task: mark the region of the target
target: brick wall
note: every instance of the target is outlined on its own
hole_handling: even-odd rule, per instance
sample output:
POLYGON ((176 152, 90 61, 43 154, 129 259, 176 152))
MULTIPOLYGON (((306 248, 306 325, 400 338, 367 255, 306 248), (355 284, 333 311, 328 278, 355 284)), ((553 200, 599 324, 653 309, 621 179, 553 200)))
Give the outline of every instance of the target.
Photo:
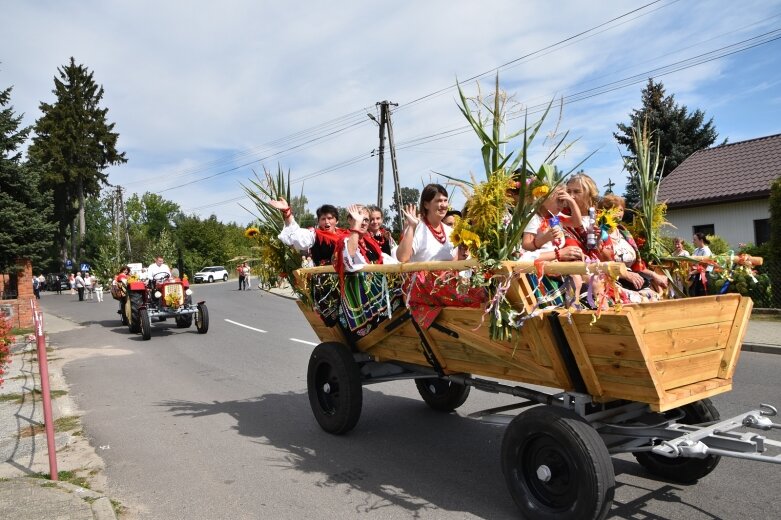
POLYGON ((22 266, 22 270, 18 271, 18 285, 17 287, 18 295, 17 299, 5 300, 0 300, 0 308, 10 315, 12 326, 20 328, 33 328, 33 322, 32 311, 30 301, 35 299, 32 283, 32 266, 30 260, 20 260, 17 264, 22 266))

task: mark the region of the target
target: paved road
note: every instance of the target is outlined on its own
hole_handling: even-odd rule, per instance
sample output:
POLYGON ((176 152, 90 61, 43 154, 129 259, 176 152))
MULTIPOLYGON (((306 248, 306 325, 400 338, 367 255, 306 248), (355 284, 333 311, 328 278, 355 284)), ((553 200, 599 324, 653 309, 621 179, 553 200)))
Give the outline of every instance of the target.
MULTIPOLYGON (((43 295, 44 309, 87 326, 53 335, 53 342, 82 356, 64 367, 74 397, 84 412, 85 431, 106 462, 109 494, 131 508, 130 518, 155 519, 271 518, 517 518, 517 513, 500 473, 499 453, 503 429, 460 416, 436 414, 423 405, 410 381, 365 387, 363 415, 355 431, 341 438, 322 433, 312 417, 306 395, 305 372, 311 345, 316 339, 292 301, 257 291, 240 292, 230 283, 196 287, 196 298, 208 300, 212 328, 206 336, 165 323, 155 324, 152 339, 146 342, 119 326, 113 299, 102 304, 73 302, 71 295, 43 295)), ((715 472, 692 487, 651 480, 629 455, 615 458, 617 489, 612 518, 670 519, 777 518, 781 509, 777 491, 781 466, 724 459, 715 472)), ((748 352, 742 355, 733 393, 713 399, 724 416, 751 408, 761 401, 781 405, 781 356, 748 352)), ((473 392, 461 415, 510 402, 508 397, 473 392)))

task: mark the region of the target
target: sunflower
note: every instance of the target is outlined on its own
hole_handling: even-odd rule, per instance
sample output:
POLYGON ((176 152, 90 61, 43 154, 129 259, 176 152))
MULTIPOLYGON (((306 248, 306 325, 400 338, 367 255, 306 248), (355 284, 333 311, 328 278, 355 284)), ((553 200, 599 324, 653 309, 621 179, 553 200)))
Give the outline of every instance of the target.
POLYGON ((549 186, 543 184, 536 187, 532 190, 532 195, 535 199, 538 198, 542 197, 548 194, 550 190, 549 186))
POLYGON ((245 230, 244 235, 247 238, 252 239, 256 238, 259 234, 260 232, 258 228, 254 227, 250 227, 245 230))

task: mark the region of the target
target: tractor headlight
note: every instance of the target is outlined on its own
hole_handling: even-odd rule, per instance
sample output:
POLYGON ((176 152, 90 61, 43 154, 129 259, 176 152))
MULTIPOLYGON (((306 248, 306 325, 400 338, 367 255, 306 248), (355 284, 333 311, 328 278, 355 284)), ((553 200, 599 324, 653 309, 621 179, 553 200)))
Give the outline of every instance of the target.
POLYGON ((192 290, 188 288, 185 292, 186 296, 187 294, 188 296, 193 294, 192 290))
POLYGON ((156 291, 154 294, 155 298, 160 298, 162 295, 163 294, 159 291, 156 291))

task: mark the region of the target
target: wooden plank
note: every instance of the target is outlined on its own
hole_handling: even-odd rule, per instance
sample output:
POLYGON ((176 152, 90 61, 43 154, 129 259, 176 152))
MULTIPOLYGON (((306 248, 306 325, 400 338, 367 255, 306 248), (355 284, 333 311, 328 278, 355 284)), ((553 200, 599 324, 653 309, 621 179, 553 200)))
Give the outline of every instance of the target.
POLYGON ((525 384, 539 385, 558 389, 562 389, 558 385, 554 374, 550 371, 547 378, 545 373, 541 371, 538 376, 531 375, 529 372, 520 370, 510 365, 484 364, 473 364, 460 361, 453 361, 449 366, 452 371, 457 372, 463 372, 484 377, 489 377, 517 382, 525 384))
POLYGON ((653 361, 680 357, 715 350, 722 350, 726 348, 733 321, 717 322, 677 329, 670 329, 648 333, 643 336, 651 358, 653 361))
POLYGON ((581 333, 580 336, 583 343, 591 358, 621 359, 625 359, 637 361, 644 361, 644 357, 638 346, 637 338, 633 335, 623 335, 587 334, 581 333))
POLYGON ((731 380, 735 370, 742 346, 753 306, 753 301, 747 297, 742 297, 734 318, 730 334, 724 354, 719 372, 719 377, 731 380))
POLYGON ((626 307, 626 312, 635 316, 637 323, 640 327, 637 331, 641 334, 645 334, 662 330, 675 329, 731 320, 734 316, 741 297, 735 293, 726 295, 710 296, 669 300, 654 303, 638 304, 626 307))
POLYGON ((402 329, 409 326, 409 320, 413 319, 410 318, 403 324, 394 328, 389 327, 398 318, 408 312, 406 308, 402 306, 393 313, 391 318, 387 319, 380 323, 378 327, 367 335, 357 341, 356 342, 356 346, 359 350, 364 351, 381 341, 390 334, 402 334, 405 332, 402 329))
POLYGON ((580 334, 622 335, 623 336, 629 335, 634 336, 635 332, 632 327, 625 312, 618 314, 607 312, 603 312, 595 322, 593 319, 594 311, 582 311, 571 314, 572 319, 576 326, 580 334))
POLYGON ((337 342, 345 344, 348 344, 346 339, 342 331, 339 327, 327 327, 317 313, 298 299, 296 303, 309 323, 321 343, 328 342, 337 342))
POLYGON ((550 362, 550 366, 555 373, 558 387, 568 391, 573 390, 574 387, 565 366, 554 337, 551 325, 548 319, 547 312, 542 318, 538 318, 527 320, 522 329, 533 338, 538 347, 545 350, 547 358, 550 362))
POLYGON ((720 349, 714 351, 704 352, 688 356, 656 361, 654 363, 658 380, 665 390, 671 389, 717 377, 723 353, 720 349))
POLYGON ((601 402, 618 399, 622 399, 651 404, 652 403, 659 403, 659 398, 654 388, 647 386, 640 386, 607 380, 603 380, 604 386, 603 385, 604 395, 595 398, 601 402))
MULTIPOLYGON (((646 363, 642 361, 596 358, 592 358, 591 361, 593 369, 599 380, 611 381, 629 385, 633 385, 651 387, 656 387, 654 380, 648 369, 646 363)), ((661 393, 657 391, 657 396, 661 393)))
POLYGON ((655 404, 649 403, 652 410, 658 412, 663 412, 674 409, 687 404, 732 390, 732 384, 731 380, 719 378, 714 378, 709 380, 673 389, 665 393, 662 400, 655 404))
POLYGON ((537 300, 526 275, 521 274, 512 279, 510 286, 506 294, 507 299, 513 306, 516 310, 530 313, 534 310, 537 300))
POLYGON ((431 368, 430 366, 422 352, 423 351, 414 352, 403 350, 397 350, 392 347, 380 346, 375 346, 370 349, 367 352, 374 356, 377 361, 399 361, 423 366, 431 368))
POLYGON ((594 370, 586 348, 581 340, 580 335, 574 323, 570 323, 566 316, 559 316, 559 321, 561 324, 568 343, 578 365, 581 376, 583 379, 589 394, 593 396, 602 396, 603 392, 597 375, 594 370))

